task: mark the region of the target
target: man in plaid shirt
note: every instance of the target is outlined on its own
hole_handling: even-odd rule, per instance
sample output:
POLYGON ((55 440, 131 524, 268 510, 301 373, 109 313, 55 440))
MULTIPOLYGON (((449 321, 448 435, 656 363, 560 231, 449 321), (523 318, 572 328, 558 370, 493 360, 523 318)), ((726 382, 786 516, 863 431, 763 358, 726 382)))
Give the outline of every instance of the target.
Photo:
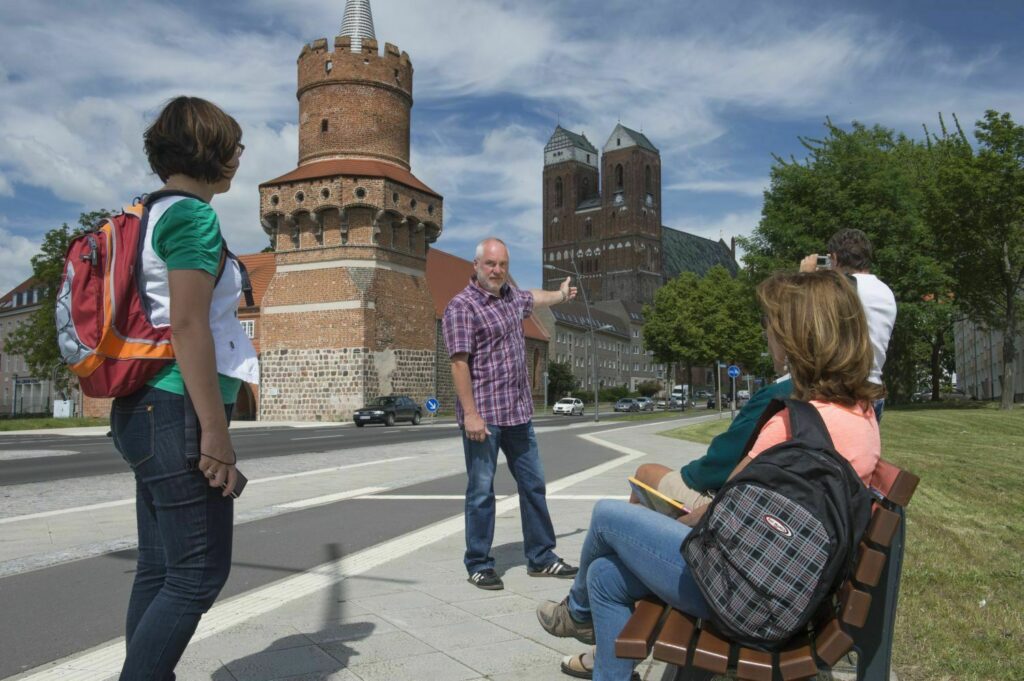
POLYGON ((495 500, 493 482, 499 449, 504 453, 510 470, 517 483, 528 575, 571 578, 579 571, 554 554, 556 539, 547 506, 544 475, 532 422, 533 404, 526 364, 523 320, 530 316, 535 306, 549 306, 574 298, 577 292, 567 277, 558 291, 522 290, 508 284, 509 253, 503 241, 491 237, 478 244, 473 262, 475 272, 467 287, 450 301, 443 318, 443 333, 451 360, 452 374, 457 397, 456 414, 462 432, 468 479, 465 501, 466 549, 464 560, 472 584, 483 589, 496 590, 504 588, 490 553, 495 525, 495 500))

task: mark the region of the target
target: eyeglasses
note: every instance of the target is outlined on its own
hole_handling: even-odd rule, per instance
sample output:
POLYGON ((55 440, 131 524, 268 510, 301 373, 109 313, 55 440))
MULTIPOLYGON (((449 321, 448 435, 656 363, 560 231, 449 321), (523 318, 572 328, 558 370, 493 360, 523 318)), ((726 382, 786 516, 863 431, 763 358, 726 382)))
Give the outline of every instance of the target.
POLYGON ((245 149, 245 145, 241 143, 238 143, 236 149, 236 156, 240 158, 242 155, 245 149))

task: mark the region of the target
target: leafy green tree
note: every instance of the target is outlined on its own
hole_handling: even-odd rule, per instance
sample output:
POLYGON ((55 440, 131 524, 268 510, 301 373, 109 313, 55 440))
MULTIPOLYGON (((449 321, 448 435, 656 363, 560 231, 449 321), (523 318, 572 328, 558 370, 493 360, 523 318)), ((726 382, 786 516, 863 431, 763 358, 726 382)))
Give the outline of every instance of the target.
POLYGON ((691 273, 683 273, 657 291, 654 304, 645 308, 644 345, 661 362, 679 362, 685 365, 689 377, 693 366, 708 365, 720 360, 741 364, 749 369, 759 365, 766 347, 759 324, 759 318, 752 289, 746 280, 733 278, 724 267, 715 266, 702 279, 691 273))
POLYGON ((919 143, 880 126, 869 127, 856 123, 847 131, 826 120, 826 136, 822 139, 800 138, 808 156, 803 160, 775 158, 761 220, 752 237, 742 240, 752 281, 760 281, 778 269, 795 269, 800 259, 811 252, 823 253, 830 236, 843 227, 859 228, 867 234, 874 248, 873 272, 892 288, 898 303, 897 319, 883 375, 890 396, 899 401, 918 389, 921 368, 930 371, 936 400, 940 380, 952 361, 952 305, 945 304, 953 287, 952 272, 929 222, 924 219, 924 208, 944 161, 933 145, 919 143))
POLYGON ((955 134, 945 130, 936 138, 935 151, 945 161, 938 170, 931 202, 927 214, 943 252, 952 264, 957 304, 970 319, 1002 334, 1002 409, 1011 409, 1014 399, 1016 342, 1020 327, 1020 312, 1024 297, 1024 126, 1015 123, 1010 114, 988 110, 976 126, 977 149, 972 148, 958 124, 955 134))
MULTIPOLYGON (((31 259, 33 277, 43 288, 39 309, 9 335, 5 344, 5 352, 23 356, 31 374, 41 379, 55 378, 54 390, 67 394, 73 378, 62 362, 57 343, 54 315, 56 294, 60 285, 65 255, 69 244, 75 233, 66 222, 61 227, 50 230, 44 236, 40 252, 31 259)), ((80 214, 78 223, 81 230, 91 228, 103 219, 111 215, 110 211, 99 210, 80 214)))
POLYGON ((548 394, 549 404, 552 404, 559 399, 576 391, 580 383, 573 374, 569 364, 564 362, 550 361, 548 365, 548 394))

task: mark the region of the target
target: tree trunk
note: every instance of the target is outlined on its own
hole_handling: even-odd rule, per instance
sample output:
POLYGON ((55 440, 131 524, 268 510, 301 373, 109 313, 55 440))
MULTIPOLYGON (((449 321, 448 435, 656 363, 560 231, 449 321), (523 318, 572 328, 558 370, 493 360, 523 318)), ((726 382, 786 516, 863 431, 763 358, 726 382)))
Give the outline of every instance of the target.
POLYGON ((1015 379, 1015 344, 1014 339, 1016 324, 1011 323, 1004 332, 1002 354, 1001 400, 1000 410, 1012 410, 1014 401, 1015 379))
POLYGON ((940 401, 941 367, 941 356, 944 345, 945 337, 944 330, 940 330, 936 334, 931 343, 932 348, 930 365, 931 369, 931 386, 932 392, 931 401, 940 401))

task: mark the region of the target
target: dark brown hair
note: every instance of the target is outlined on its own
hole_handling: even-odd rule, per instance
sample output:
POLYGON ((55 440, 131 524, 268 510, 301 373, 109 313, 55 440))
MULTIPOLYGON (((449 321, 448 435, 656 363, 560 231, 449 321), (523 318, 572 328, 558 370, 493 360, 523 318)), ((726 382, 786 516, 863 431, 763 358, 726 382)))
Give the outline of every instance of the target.
POLYGON ((144 135, 145 151, 151 168, 165 183, 171 175, 180 173, 195 179, 215 183, 228 175, 242 136, 241 128, 235 119, 210 102, 196 97, 179 96, 168 102, 144 135))
POLYGON ((870 342, 865 314, 856 291, 844 276, 831 269, 808 273, 779 273, 762 282, 757 289, 758 298, 764 312, 768 331, 785 354, 794 387, 794 398, 805 400, 813 399, 850 406, 857 404, 865 405, 882 396, 882 388, 867 381, 873 362, 873 352, 870 342))
POLYGON ((871 266, 873 251, 872 246, 866 234, 859 229, 848 228, 837 231, 830 239, 827 246, 829 253, 836 253, 837 265, 855 271, 861 271, 868 270, 871 266))

